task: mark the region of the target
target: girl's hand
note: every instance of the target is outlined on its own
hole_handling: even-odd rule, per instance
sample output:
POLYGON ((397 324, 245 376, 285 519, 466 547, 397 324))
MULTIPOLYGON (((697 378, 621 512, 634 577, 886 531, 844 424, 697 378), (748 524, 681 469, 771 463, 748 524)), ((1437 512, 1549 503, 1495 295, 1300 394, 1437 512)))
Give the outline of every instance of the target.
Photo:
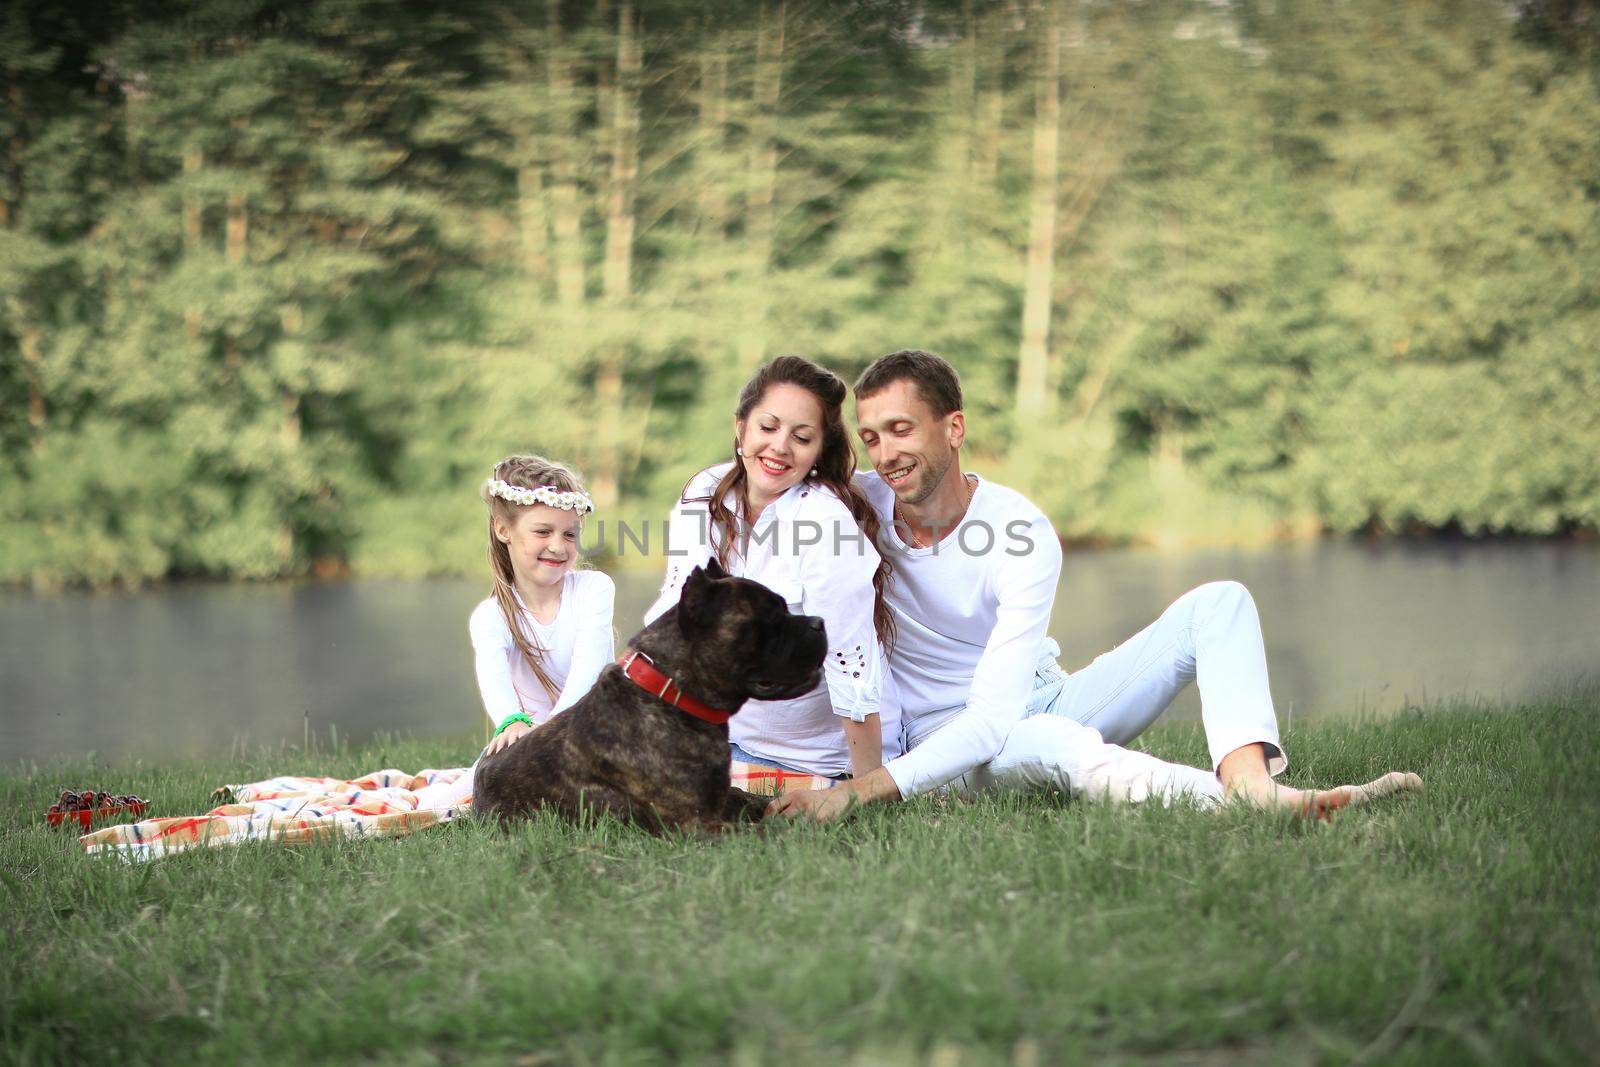
POLYGON ((488 756, 508 747, 522 737, 532 731, 533 727, 517 722, 509 725, 495 737, 491 740, 483 755, 488 756))

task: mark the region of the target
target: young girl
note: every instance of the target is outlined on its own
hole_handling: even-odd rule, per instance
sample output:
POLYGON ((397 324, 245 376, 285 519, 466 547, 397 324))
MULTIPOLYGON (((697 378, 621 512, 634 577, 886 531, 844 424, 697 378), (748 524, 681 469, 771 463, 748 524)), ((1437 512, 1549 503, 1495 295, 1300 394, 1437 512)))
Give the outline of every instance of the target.
MULTIPOLYGON (((855 458, 841 416, 846 387, 836 375, 798 356, 782 356, 761 368, 742 390, 735 413, 734 460, 707 468, 691 479, 669 521, 667 540, 671 559, 659 598, 644 617, 647 625, 677 603, 689 571, 714 556, 731 575, 757 580, 784 597, 792 611, 823 617, 829 644, 822 681, 814 691, 789 701, 749 701, 728 723, 737 779, 740 764, 835 779, 868 773, 898 752, 898 707, 883 657, 891 626, 881 591, 890 574, 875 548, 877 522, 871 507, 851 483, 855 458)), ((762 791, 752 772, 746 788, 762 791)))
MULTIPOLYGON (((468 620, 478 684, 487 715, 497 730, 483 756, 506 747, 583 697, 614 654, 613 611, 615 586, 603 572, 576 569, 581 523, 593 507, 576 473, 564 466, 538 456, 513 455, 501 461, 480 490, 488 511, 488 556, 494 584, 491 594, 475 608, 468 620)), ((455 806, 471 797, 471 772, 454 783, 422 790, 423 807, 455 806)))

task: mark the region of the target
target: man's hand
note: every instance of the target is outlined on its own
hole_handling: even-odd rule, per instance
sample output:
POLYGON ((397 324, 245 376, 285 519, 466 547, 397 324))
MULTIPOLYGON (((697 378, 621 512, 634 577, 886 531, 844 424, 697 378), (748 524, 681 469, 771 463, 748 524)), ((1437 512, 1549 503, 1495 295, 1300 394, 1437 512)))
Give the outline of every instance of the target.
POLYGON ((766 811, 766 817, 780 815, 791 818, 807 817, 816 822, 823 823, 834 821, 860 802, 849 790, 848 786, 842 785, 834 788, 787 791, 775 797, 769 804, 766 811))
POLYGON ((484 750, 483 756, 491 755, 509 746, 533 730, 531 726, 516 721, 508 726, 490 741, 489 745, 484 750))
POLYGON ((766 816, 805 817, 820 823, 835 821, 859 804, 876 801, 896 801, 901 799, 898 787, 886 769, 880 766, 865 776, 828 789, 785 792, 774 799, 767 808, 766 816))

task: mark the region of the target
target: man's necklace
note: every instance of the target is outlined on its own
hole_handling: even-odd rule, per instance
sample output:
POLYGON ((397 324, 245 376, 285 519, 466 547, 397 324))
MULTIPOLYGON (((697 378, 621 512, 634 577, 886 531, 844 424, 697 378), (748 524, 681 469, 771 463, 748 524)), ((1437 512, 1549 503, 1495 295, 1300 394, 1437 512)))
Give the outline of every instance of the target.
MULTIPOLYGON (((896 523, 904 528, 912 548, 924 548, 931 547, 931 543, 926 543, 919 537, 898 501, 895 502, 894 509, 896 523)), ((970 475, 963 474, 963 481, 967 488, 966 497, 961 510, 953 525, 958 524, 965 514, 970 505, 975 493, 975 482, 970 475)))

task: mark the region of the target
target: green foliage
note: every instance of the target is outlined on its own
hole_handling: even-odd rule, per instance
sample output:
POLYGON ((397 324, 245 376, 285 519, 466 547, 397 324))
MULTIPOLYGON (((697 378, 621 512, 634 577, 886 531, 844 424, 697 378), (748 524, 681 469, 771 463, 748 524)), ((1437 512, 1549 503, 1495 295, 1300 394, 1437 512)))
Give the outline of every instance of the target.
POLYGON ((475 481, 504 452, 538 450, 578 464, 608 513, 658 514, 693 470, 724 457, 736 390, 764 357, 802 351, 851 377, 875 355, 909 345, 946 353, 963 373, 972 427, 969 463, 1034 495, 1068 536, 1163 541, 1248 537, 1280 527, 1433 529, 1542 534, 1600 525, 1600 142, 1600 108, 1582 5, 1457 3, 1047 5, 465 4, 446 12, 418 2, 203 0, 157 5, 17 3, 0 20, 0 551, 0 581, 103 584, 185 574, 273 578, 325 567, 420 574, 477 567, 475 481), (1044 40, 1060 44, 1053 206, 1041 216, 1044 40), (1021 394, 1027 292, 1049 297, 1044 396, 1021 394), (1042 223, 1052 225, 1043 272, 1028 252, 1042 223))

